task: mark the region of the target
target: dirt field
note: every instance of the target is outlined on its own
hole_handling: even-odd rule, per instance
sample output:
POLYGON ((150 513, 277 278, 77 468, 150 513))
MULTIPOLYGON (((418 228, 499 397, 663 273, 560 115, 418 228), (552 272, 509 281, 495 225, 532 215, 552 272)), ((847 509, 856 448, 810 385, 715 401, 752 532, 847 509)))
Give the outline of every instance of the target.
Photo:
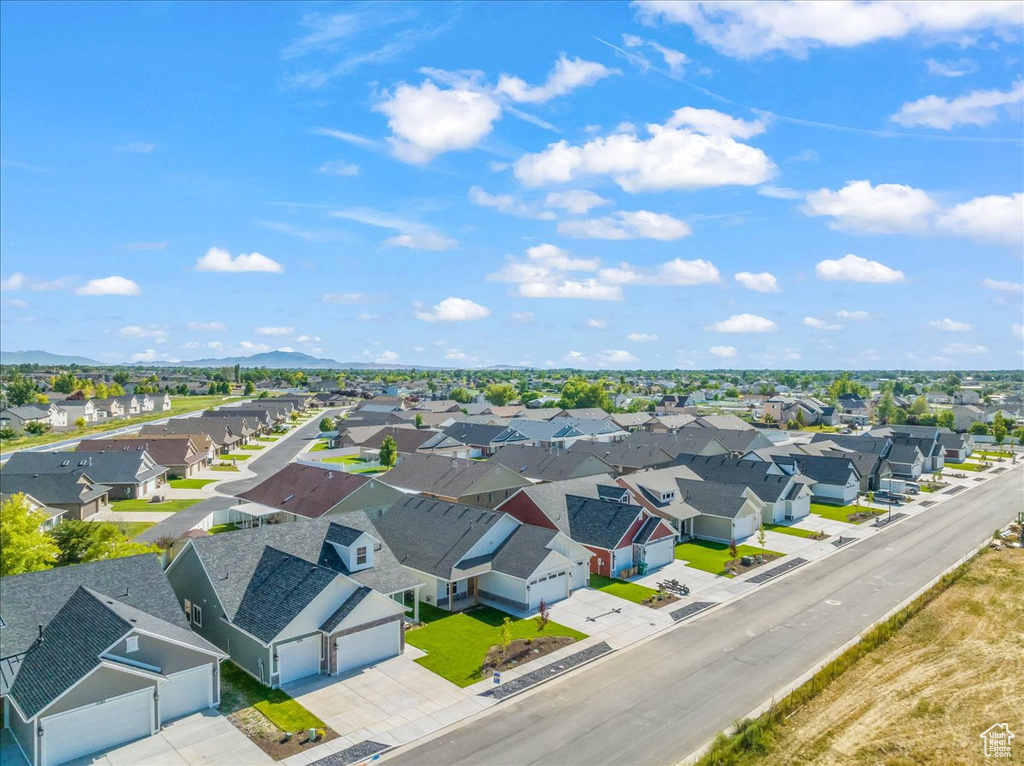
POLYGON ((787 727, 777 736, 772 752, 758 762, 768 765, 943 766, 1024 762, 1024 550, 987 551, 973 563, 967 574, 916 616, 890 641, 858 662, 812 702, 792 716, 787 727), (1011 758, 985 758, 980 734, 995 723, 1007 723, 1014 735, 1011 758))

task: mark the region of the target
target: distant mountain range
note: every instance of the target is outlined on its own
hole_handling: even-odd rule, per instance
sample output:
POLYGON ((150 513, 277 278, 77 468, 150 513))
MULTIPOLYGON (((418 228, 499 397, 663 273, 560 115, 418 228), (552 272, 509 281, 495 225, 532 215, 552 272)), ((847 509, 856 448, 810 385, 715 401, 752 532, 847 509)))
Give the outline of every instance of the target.
MULTIPOLYGON (((237 364, 244 368, 264 367, 270 369, 313 369, 390 370, 411 369, 434 370, 443 368, 418 365, 382 364, 369 362, 340 362, 327 358, 320 358, 294 351, 271 351, 244 357, 211 358, 176 361, 154 361, 125 363, 131 366, 150 368, 155 367, 225 367, 237 364)), ((74 364, 92 366, 118 366, 82 357, 59 355, 37 350, 14 352, 0 352, 0 365, 32 364, 62 366, 74 364)), ((488 369, 526 369, 506 366, 496 366, 488 369)))

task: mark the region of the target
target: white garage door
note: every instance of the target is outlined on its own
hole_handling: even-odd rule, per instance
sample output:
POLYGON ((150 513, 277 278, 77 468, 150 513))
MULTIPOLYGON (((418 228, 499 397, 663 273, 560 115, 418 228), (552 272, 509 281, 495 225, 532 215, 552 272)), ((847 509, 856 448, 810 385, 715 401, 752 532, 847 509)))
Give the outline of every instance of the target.
POLYGON ((212 703, 212 665, 207 664, 171 675, 159 688, 159 709, 162 723, 210 707, 212 703))
POLYGON ((401 647, 401 621, 395 621, 344 636, 336 639, 337 659, 337 673, 341 673, 399 655, 401 647))
POLYGON ((297 642, 278 646, 279 674, 279 683, 283 684, 315 674, 320 673, 320 637, 316 635, 297 642))
POLYGON ((53 766, 100 750, 104 750, 140 738, 150 736, 152 732, 153 704, 153 690, 149 688, 100 703, 42 719, 43 734, 42 741, 42 766, 53 766))
POLYGON ((674 558, 674 537, 668 537, 648 544, 645 550, 645 560, 648 566, 648 570, 663 566, 671 562, 674 558))
POLYGON ((568 586, 568 576, 564 571, 530 583, 529 594, 529 606, 531 610, 537 608, 542 598, 549 604, 565 599, 568 586))
POLYGON ((754 532, 754 516, 736 517, 732 523, 733 535, 736 540, 741 540, 751 536, 754 532))

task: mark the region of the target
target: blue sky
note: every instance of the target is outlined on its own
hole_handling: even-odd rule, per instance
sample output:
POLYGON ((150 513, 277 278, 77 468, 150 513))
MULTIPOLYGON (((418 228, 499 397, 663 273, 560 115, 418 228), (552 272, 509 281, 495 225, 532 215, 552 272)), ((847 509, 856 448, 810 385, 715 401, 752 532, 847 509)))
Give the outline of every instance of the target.
POLYGON ((109 361, 204 358, 286 348, 336 359, 447 366, 510 364, 584 367, 1019 368, 1023 362, 1022 7, 1020 3, 703 3, 117 4, 5 2, 2 7, 0 59, 2 343, 5 350, 39 348, 109 361))

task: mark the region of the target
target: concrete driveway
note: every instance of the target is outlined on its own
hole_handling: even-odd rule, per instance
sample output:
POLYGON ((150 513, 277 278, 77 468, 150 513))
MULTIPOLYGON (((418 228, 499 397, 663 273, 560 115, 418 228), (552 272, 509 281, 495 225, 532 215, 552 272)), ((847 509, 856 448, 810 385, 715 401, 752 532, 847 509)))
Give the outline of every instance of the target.
POLYGON ((224 717, 215 711, 211 710, 184 717, 166 725, 154 736, 133 742, 106 752, 68 762, 65 766, 199 766, 257 766, 274 763, 273 759, 262 751, 224 717))

